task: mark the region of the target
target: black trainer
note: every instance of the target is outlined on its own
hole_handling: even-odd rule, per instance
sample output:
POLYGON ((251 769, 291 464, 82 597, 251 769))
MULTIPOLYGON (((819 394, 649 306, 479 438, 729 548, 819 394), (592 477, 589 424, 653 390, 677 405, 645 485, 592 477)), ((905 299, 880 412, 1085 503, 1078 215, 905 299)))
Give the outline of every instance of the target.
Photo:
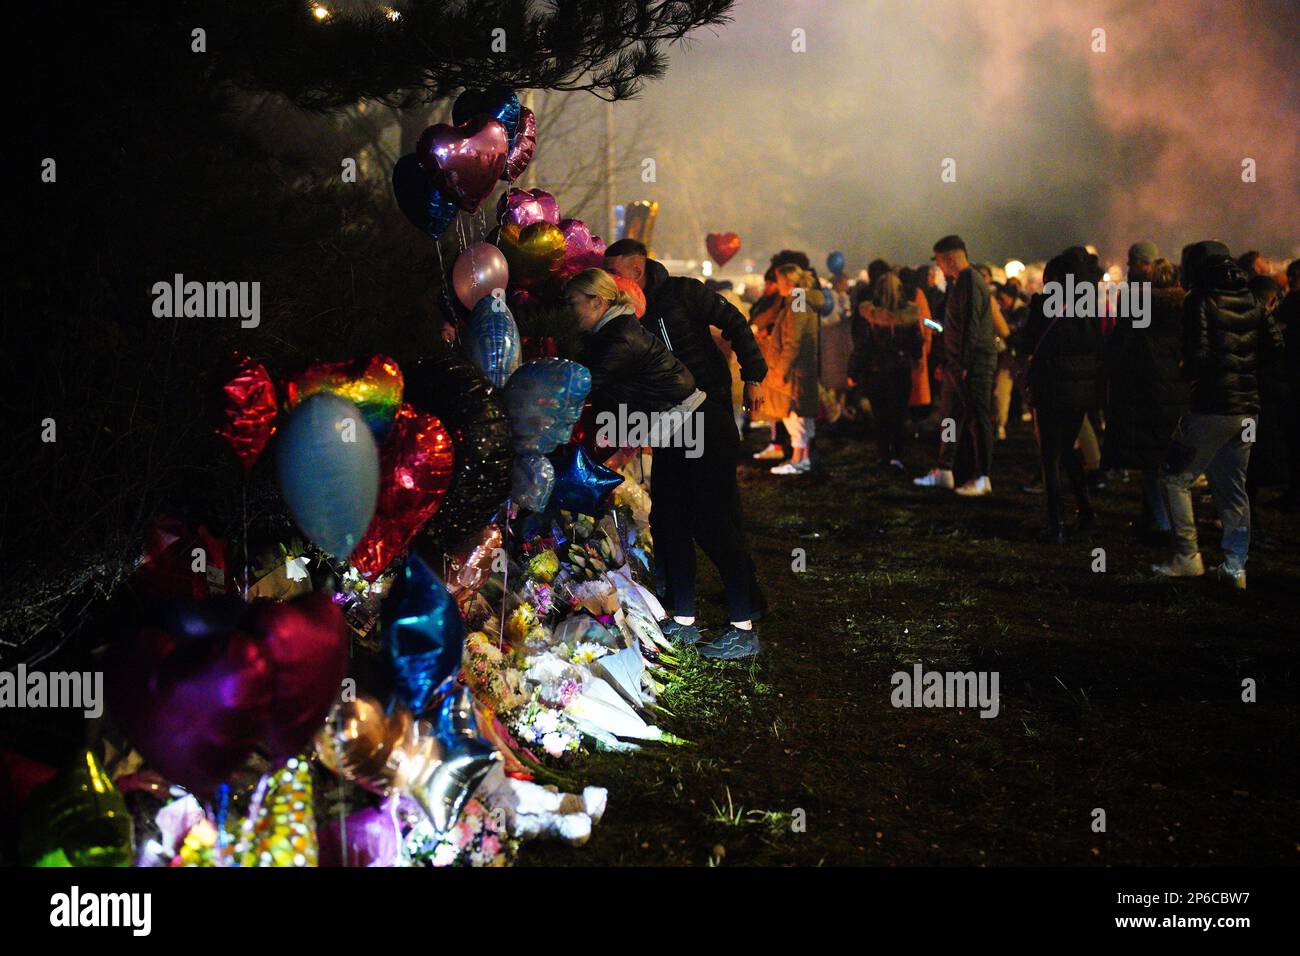
POLYGON ((672 642, 687 646, 692 646, 702 641, 702 633, 693 625, 681 624, 671 617, 659 624, 662 633, 672 642))
POLYGON ((756 630, 746 630, 735 627, 730 627, 714 640, 699 647, 699 652, 702 657, 718 660, 733 660, 756 656, 762 649, 756 630))

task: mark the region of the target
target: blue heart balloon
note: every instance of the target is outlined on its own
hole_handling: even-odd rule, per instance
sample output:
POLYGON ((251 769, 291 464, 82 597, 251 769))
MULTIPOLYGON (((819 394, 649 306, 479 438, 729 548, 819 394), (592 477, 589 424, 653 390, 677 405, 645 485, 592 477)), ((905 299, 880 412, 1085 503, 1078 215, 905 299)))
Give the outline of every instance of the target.
POLYGON ((487 90, 467 90, 458 96, 452 107, 452 122, 456 125, 463 123, 478 115, 485 114, 501 122, 509 139, 509 145, 513 148, 519 127, 522 114, 522 107, 518 96, 509 88, 495 87, 487 90))
POLYGON ((495 387, 502 388, 521 363, 522 349, 518 327, 504 300, 490 294, 482 297, 474 307, 465 344, 469 357, 495 387))
POLYGON ((374 515, 379 489, 379 458, 373 436, 361 411, 354 404, 334 394, 322 391, 305 399, 289 415, 276 444, 276 464, 279 484, 292 516, 306 536, 335 558, 344 559, 356 548, 374 515))
POLYGON ((542 455, 530 453, 516 457, 512 467, 511 499, 523 509, 533 511, 540 511, 546 508, 555 483, 555 471, 551 461, 542 455))
POLYGON ((546 454, 568 440, 582 412, 583 404, 591 386, 591 374, 584 366, 570 360, 555 358, 542 358, 523 364, 511 376, 503 392, 503 401, 509 418, 514 448, 517 454, 534 453, 546 454))
POLYGON ((555 470, 555 482, 550 498, 551 507, 597 517, 604 509, 604 502, 609 493, 624 481, 621 474, 594 461, 581 445, 573 445, 560 449, 550 457, 555 470))
POLYGON ((463 649, 464 625, 454 601, 443 583, 422 559, 413 555, 401 571, 386 602, 381 617, 382 641, 393 672, 395 698, 417 716, 427 710, 438 694, 446 691, 459 673, 463 649))
POLYGON ((827 267, 832 275, 838 275, 842 273, 845 265, 845 257, 843 253, 839 251, 832 251, 827 258, 827 267))
POLYGON ((393 169, 392 184, 395 197, 401 210, 411 223, 434 239, 439 238, 449 227, 455 218, 458 207, 454 201, 433 185, 414 154, 407 154, 398 159, 393 169))

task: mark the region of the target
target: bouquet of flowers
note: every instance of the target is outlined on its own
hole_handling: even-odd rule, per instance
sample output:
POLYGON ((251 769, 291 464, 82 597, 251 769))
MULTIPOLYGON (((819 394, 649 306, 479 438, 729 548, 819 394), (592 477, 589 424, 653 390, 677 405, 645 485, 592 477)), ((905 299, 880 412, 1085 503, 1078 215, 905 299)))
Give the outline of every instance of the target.
POLYGON ((522 674, 510 665, 505 654, 480 630, 469 634, 465 641, 462 674, 477 698, 496 712, 508 712, 516 709, 527 703, 528 697, 523 688, 522 674))
POLYGON ((549 707, 536 695, 521 709, 514 719, 513 730, 522 744, 539 746, 549 755, 557 758, 578 750, 581 742, 581 734, 573 723, 562 710, 549 707))
POLYGON ((456 824, 442 836, 436 835, 429 820, 421 814, 410 830, 402 850, 403 858, 407 865, 441 867, 483 867, 512 865, 519 845, 507 832, 505 812, 490 808, 475 797, 468 801, 456 824))

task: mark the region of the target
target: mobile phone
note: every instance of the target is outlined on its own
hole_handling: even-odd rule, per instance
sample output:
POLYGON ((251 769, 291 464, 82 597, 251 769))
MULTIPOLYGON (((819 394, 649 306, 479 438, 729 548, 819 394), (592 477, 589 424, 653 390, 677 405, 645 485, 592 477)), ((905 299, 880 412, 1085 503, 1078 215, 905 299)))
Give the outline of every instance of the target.
POLYGON ((943 333, 944 330, 942 325, 931 318, 927 317, 923 321, 926 326, 939 333, 943 333))

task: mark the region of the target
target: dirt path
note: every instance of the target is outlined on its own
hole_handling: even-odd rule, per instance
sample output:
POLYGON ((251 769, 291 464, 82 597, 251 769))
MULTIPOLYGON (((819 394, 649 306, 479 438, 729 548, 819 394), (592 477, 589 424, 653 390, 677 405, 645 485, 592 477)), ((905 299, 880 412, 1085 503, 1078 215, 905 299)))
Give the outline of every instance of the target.
MULTIPOLYGON (((672 730, 695 745, 629 756, 593 755, 572 766, 574 778, 610 787, 610 810, 587 848, 528 845, 520 864, 967 864, 1204 864, 1291 863, 1297 860, 1297 771, 1294 757, 1300 706, 1295 665, 1299 522, 1265 506, 1260 513, 1270 536, 1252 554, 1248 595, 1226 595, 1204 582, 1163 582, 1145 571, 1157 553, 1132 542, 1126 526, 1139 507, 1136 483, 1111 486, 1098 496, 1103 531, 1094 540, 1055 548, 1032 542, 1043 500, 1018 491, 1035 466, 1031 435, 1020 425, 996 451, 993 498, 974 500, 919 490, 880 471, 869 438, 821 438, 818 469, 810 478, 778 480, 757 467, 742 466, 751 537, 775 613, 761 628, 767 651, 757 663, 716 665, 693 661, 669 700, 672 730), (889 675, 919 662, 927 669, 998 672, 1001 712, 989 720, 972 710, 893 708, 889 675), (1242 703, 1242 680, 1255 680, 1259 702, 1242 703), (1092 571, 1095 547, 1106 549, 1106 573, 1092 571), (806 572, 791 571, 794 548, 806 551, 806 572), (1092 831, 1096 808, 1106 812, 1106 832, 1092 831)), ((704 624, 721 626, 721 589, 709 568, 702 588, 704 624)), ((1218 551, 1211 507, 1198 505, 1207 560, 1218 551)), ((928 446, 915 445, 908 456, 915 470, 927 465, 928 446)))

